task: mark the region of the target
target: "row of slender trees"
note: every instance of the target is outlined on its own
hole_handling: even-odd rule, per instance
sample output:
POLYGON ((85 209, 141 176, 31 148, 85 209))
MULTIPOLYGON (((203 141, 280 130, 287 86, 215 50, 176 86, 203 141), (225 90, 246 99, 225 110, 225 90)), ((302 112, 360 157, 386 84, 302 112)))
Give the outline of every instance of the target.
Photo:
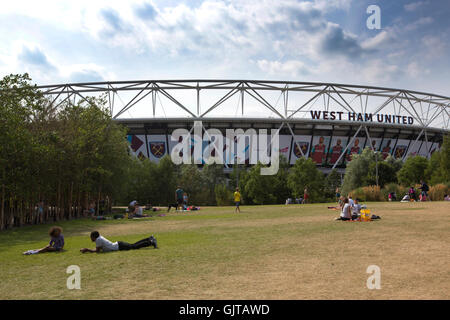
POLYGON ((105 107, 106 103, 105 98, 93 98, 74 104, 68 99, 57 107, 31 84, 28 74, 7 76, 0 80, 0 206, 0 230, 37 221, 41 222, 79 217, 91 202, 97 202, 96 209, 101 199, 112 199, 123 192, 122 185, 130 159, 125 138, 126 130, 113 122, 105 107))

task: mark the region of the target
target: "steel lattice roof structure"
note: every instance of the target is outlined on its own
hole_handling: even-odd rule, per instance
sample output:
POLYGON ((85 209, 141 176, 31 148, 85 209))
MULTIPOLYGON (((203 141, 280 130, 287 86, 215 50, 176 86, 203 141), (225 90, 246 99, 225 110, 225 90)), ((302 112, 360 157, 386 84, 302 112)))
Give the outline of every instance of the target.
POLYGON ((114 119, 130 128, 130 134, 169 134, 171 130, 180 127, 190 128, 195 121, 202 121, 204 127, 227 128, 274 128, 293 137, 300 134, 314 135, 338 135, 351 137, 352 141, 361 136, 365 136, 368 143, 373 139, 386 137, 409 140, 408 150, 403 157, 409 154, 411 144, 441 142, 444 135, 449 133, 450 97, 417 91, 381 87, 327 83, 287 81, 190 79, 192 80, 145 80, 78 83, 38 86, 38 89, 51 100, 55 107, 65 102, 88 101, 86 97, 105 95, 110 112, 114 119), (320 117, 314 118, 314 114, 320 111, 320 117), (331 113, 336 119, 330 118, 331 113))

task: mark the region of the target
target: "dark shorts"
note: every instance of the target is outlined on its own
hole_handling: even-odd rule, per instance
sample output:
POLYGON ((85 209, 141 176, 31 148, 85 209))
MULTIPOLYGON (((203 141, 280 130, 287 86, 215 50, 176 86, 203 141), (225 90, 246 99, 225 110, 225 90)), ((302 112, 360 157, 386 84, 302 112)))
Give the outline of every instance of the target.
POLYGON ((240 205, 240 201, 236 202, 235 203, 236 207, 239 207, 240 205))
POLYGON ((183 199, 177 199, 177 203, 178 205, 182 205, 183 203, 183 199))

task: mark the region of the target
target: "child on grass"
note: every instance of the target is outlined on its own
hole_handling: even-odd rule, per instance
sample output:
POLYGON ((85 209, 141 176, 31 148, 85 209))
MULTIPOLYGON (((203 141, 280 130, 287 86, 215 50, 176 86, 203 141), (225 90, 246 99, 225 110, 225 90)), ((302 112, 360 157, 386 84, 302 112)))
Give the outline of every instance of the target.
POLYGON ((235 210, 235 212, 239 212, 240 214, 240 209, 241 195, 238 187, 237 187, 234 193, 235 210))
POLYGON ((49 252, 57 252, 62 250, 64 246, 64 237, 62 233, 62 228, 57 226, 55 226, 50 229, 49 234, 51 238, 49 243, 46 247, 39 249, 29 250, 23 253, 25 255, 35 254, 49 252))

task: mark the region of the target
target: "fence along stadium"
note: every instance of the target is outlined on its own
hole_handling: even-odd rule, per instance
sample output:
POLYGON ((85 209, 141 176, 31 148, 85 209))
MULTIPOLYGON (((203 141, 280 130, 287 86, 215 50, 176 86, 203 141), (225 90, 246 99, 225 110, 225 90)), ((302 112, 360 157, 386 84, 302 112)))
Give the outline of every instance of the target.
MULTIPOLYGON (((371 147, 385 157, 390 153, 394 158, 404 160, 412 154, 427 157, 440 148, 444 135, 449 133, 450 98, 435 94, 399 89, 327 83, 280 81, 232 80, 143 80, 130 81, 78 83, 40 86, 40 90, 52 99, 55 106, 67 102, 87 101, 86 97, 105 95, 110 113, 115 120, 129 128, 130 152, 139 157, 145 157, 155 161, 170 153, 178 141, 171 141, 171 133, 178 128, 192 129, 195 121, 201 121, 204 129, 215 128, 221 130, 225 136, 226 129, 253 129, 257 132, 262 129, 277 129, 280 135, 279 152, 292 164, 300 157, 311 158, 325 173, 336 167, 342 173, 352 154, 359 153, 366 147, 371 147)), ((246 164, 251 155, 246 140, 246 164)), ((231 169, 232 163, 223 166, 231 169)))

